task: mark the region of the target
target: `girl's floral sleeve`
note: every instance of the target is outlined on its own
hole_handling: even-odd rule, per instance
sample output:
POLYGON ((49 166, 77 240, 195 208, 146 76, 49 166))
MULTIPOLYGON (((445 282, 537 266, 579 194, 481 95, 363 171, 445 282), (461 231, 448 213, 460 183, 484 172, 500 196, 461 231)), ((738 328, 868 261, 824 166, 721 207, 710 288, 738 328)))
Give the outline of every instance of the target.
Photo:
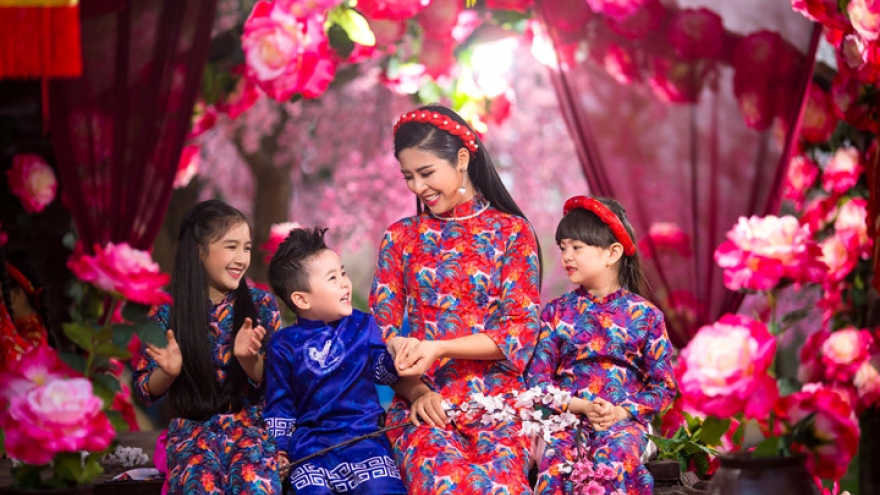
POLYGON ((548 385, 556 385, 556 372, 560 358, 560 347, 558 335, 555 331, 555 306, 551 303, 546 306, 541 315, 541 329, 533 357, 529 365, 527 376, 528 388, 539 387, 544 391, 548 385))
MULTIPOLYGON (((140 356, 132 376, 134 394, 145 404, 150 404, 154 402, 159 398, 152 395, 149 389, 149 378, 153 371, 158 368, 158 364, 146 353, 146 345, 142 342, 140 356)), ((170 307, 167 305, 151 307, 148 317, 160 325, 163 331, 163 333, 168 330, 168 324, 170 307)))
POLYGON ((622 407, 632 414, 637 421, 644 424, 650 423, 655 415, 666 409, 672 402, 676 394, 677 387, 673 368, 672 357, 673 349, 667 333, 663 316, 661 312, 657 311, 649 317, 648 332, 643 350, 644 387, 621 403, 622 407))
POLYGON ((380 248, 378 260, 370 295, 369 303, 373 315, 385 341, 393 337, 398 336, 404 317, 406 294, 403 271, 404 267, 402 252, 396 241, 400 238, 401 232, 393 226, 385 232, 380 248))
POLYGON ((512 367, 520 373, 524 373, 535 349, 535 344, 540 328, 539 314, 540 288, 540 280, 536 238, 528 223, 517 217, 512 226, 501 263, 501 294, 499 300, 490 305, 489 316, 482 332, 494 341, 512 367))

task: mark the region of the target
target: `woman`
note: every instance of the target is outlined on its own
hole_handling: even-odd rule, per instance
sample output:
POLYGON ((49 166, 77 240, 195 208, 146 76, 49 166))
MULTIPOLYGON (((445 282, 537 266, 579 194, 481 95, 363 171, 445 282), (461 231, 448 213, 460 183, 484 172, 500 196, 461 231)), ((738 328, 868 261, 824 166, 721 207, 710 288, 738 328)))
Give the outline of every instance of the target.
POLYGON ((402 115, 394 129, 394 151, 409 189, 417 196, 418 214, 392 224, 384 235, 370 301, 373 313, 394 354, 401 376, 423 376, 422 382, 398 391, 388 415, 387 425, 404 423, 410 410, 412 425, 390 432, 395 456, 411 494, 452 493, 532 493, 527 480, 527 438, 519 435, 519 423, 480 424, 480 419, 448 421, 442 402, 461 405, 474 393, 493 395, 525 390, 523 372, 532 355, 539 328, 540 252, 533 230, 499 178, 480 139, 461 117, 445 107, 427 106, 402 115), (405 315, 411 327, 410 335, 400 335, 405 315), (412 337, 403 341, 392 337, 412 337))

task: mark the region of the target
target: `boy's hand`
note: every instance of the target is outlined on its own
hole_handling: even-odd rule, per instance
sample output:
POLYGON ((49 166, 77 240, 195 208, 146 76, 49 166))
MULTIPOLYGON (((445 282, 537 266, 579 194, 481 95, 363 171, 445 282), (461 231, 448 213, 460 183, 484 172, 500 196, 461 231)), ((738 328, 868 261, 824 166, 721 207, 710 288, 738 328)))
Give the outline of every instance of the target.
POLYGON ((442 356, 442 341, 423 340, 419 342, 414 348, 405 355, 399 355, 395 360, 395 366, 400 377, 412 376, 421 377, 435 361, 442 356))
POLYGON ((152 344, 146 343, 146 352, 157 364, 162 371, 170 377, 175 378, 180 374, 182 367, 182 355, 178 344, 175 339, 173 330, 170 329, 166 331, 166 337, 167 343, 165 348, 160 348, 152 344))
POLYGON ((392 357, 395 361, 395 365, 398 366, 398 357, 405 357, 420 343, 419 339, 408 337, 392 337, 387 343, 387 348, 392 357))
POLYGON ((262 346, 262 340, 266 333, 265 329, 260 325, 253 327, 253 323, 250 318, 246 318, 235 339, 233 350, 234 356, 240 360, 252 359, 259 356, 259 352, 262 346))
POLYGON ((279 469, 278 470, 279 475, 284 478, 290 470, 289 462, 286 452, 278 451, 276 455, 276 465, 279 469))

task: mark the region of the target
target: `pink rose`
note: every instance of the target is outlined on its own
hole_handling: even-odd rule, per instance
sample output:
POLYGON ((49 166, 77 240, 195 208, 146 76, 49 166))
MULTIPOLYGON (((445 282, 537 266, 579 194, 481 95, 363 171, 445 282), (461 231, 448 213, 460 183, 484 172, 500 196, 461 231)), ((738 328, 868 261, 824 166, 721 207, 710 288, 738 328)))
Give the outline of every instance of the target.
POLYGON ((847 276, 855 267, 857 263, 857 255, 850 250, 848 246, 841 237, 836 233, 828 237, 819 244, 822 250, 821 260, 828 266, 828 276, 830 280, 837 281, 843 281, 847 276))
POLYGON ((270 227, 270 232, 267 241, 260 246, 261 249, 267 252, 265 260, 268 263, 274 255, 277 250, 287 237, 292 229, 299 228, 301 227, 297 222, 286 222, 274 224, 270 227))
POLYGON ((359 0, 357 4, 357 8, 367 19, 377 19, 400 20, 411 18, 415 16, 430 3, 430 0, 359 0))
POLYGON ((742 412, 749 418, 764 419, 779 395, 775 380, 768 374, 776 349, 776 341, 762 322, 740 315, 727 314, 714 324, 702 327, 682 351, 681 356, 682 375, 679 385, 687 407, 704 414, 724 418, 742 412))
POLYGON ((838 29, 846 29, 851 25, 844 14, 839 11, 837 0, 792 0, 792 4, 793 10, 818 23, 838 29))
POLYGON ((683 257, 688 257, 692 256, 690 237, 685 233, 677 223, 673 222, 653 222, 649 228, 648 236, 639 241, 639 248, 645 257, 653 257, 657 254, 665 251, 675 253, 683 257))
POLYGON ((233 120, 237 119, 238 117, 252 107, 260 97, 260 93, 256 86, 251 80, 244 76, 247 67, 243 64, 233 69, 232 73, 240 76, 233 91, 225 95, 223 99, 217 106, 218 111, 226 113, 233 120))
POLYGON ((664 56, 652 56, 649 62, 650 75, 647 79, 648 84, 655 96, 668 103, 692 103, 696 102, 703 87, 704 81, 710 70, 710 64, 704 61, 686 61, 664 56))
POLYGON ((454 55, 454 46, 450 39, 434 39, 430 38, 424 40, 419 60, 424 65, 426 74, 435 79, 450 75, 453 69, 456 65, 456 59, 454 55))
POLYGON ((324 93, 335 76, 336 62, 323 28, 323 19, 315 16, 300 20, 285 12, 270 2, 259 0, 245 23, 242 42, 247 67, 246 76, 270 96, 278 101, 285 101, 296 93, 308 98, 314 98, 324 93))
POLYGON ((819 196, 808 201, 802 212, 800 223, 806 227, 810 233, 815 233, 820 232, 828 226, 837 214, 837 203, 839 199, 838 195, 830 196, 819 196))
POLYGON ((863 167, 860 163, 860 156, 859 152, 856 148, 850 147, 838 149, 826 165, 822 177, 823 188, 832 193, 844 193, 855 185, 863 171, 863 167))
POLYGON ((18 154, 13 157, 12 165, 6 172, 7 179, 10 190, 20 201, 25 211, 29 213, 39 213, 56 198, 57 182, 54 171, 41 156, 34 154, 18 154))
POLYGON ((806 104, 802 123, 801 136, 806 142, 813 143, 823 143, 829 140, 837 125, 838 120, 835 115, 831 95, 815 83, 811 83, 806 104))
POLYGON ((866 40, 871 41, 877 40, 880 35, 880 4, 875 0, 850 0, 846 7, 846 11, 854 29, 866 40))
POLYGON ((486 0, 486 7, 492 9, 498 9, 511 10, 519 12, 526 12, 533 4, 535 0, 486 0))
POLYGON ((607 27, 617 34, 624 37, 632 40, 644 38, 660 29, 664 23, 668 14, 666 7, 657 0, 648 0, 641 8, 632 15, 622 20, 616 20, 609 18, 605 19, 607 27))
POLYGON ((29 464, 40 465, 49 463, 55 455, 60 452, 99 451, 108 447, 115 436, 115 432, 107 417, 102 411, 103 401, 93 394, 91 382, 84 378, 55 380, 33 388, 24 395, 12 399, 9 408, 2 418, 2 425, 6 432, 5 447, 10 456, 29 464))
POLYGON ((870 334, 867 330, 859 330, 852 327, 848 327, 830 333, 825 340, 820 348, 821 358, 825 367, 824 376, 827 380, 841 382, 849 382, 863 362, 868 359, 870 346, 873 341, 870 334))
POLYGON ((857 33, 847 33, 842 38, 836 54, 839 72, 838 77, 850 78, 862 83, 869 84, 877 82, 880 77, 880 47, 877 43, 866 40, 857 33))
POLYGON ((668 29, 667 35, 674 50, 681 57, 687 59, 696 59, 701 58, 716 59, 721 56, 724 46, 724 29, 721 17, 714 12, 706 8, 684 9, 675 14, 668 29))
POLYGON ((341 4, 343 0, 275 0, 275 2, 281 10, 301 19, 313 16, 322 16, 335 7, 341 4))
POLYGON ((849 198, 846 202, 838 208, 838 213, 834 225, 836 235, 840 236, 844 243, 858 255, 865 259, 870 256, 873 245, 873 239, 868 235, 867 222, 867 208, 868 206, 866 198, 849 198))
POLYGON ((96 244, 94 248, 95 255, 74 254, 68 261, 68 266, 76 276, 85 282, 91 283, 100 289, 110 293, 119 293, 127 300, 146 305, 158 305, 170 303, 172 298, 161 289, 170 281, 169 275, 161 272, 158 264, 154 262, 148 252, 134 249, 126 243, 117 244, 109 243, 103 247, 96 244))
POLYGON ((736 226, 727 233, 727 239, 715 251, 715 261, 724 270, 725 286, 732 290, 748 289, 759 290, 766 290, 776 287, 784 278, 797 282, 818 282, 826 275, 827 267, 821 260, 822 252, 820 247, 811 237, 807 228, 800 225, 794 216, 777 217, 773 216, 760 217, 753 216, 749 218, 740 217, 736 226))
POLYGON ((190 141, 203 134, 215 126, 217 119, 217 111, 215 107, 206 103, 203 99, 199 98, 194 105, 191 126, 191 128, 186 137, 186 141, 190 141))
POLYGON ((794 393, 781 399, 777 407, 778 416, 789 425, 793 425, 814 415, 792 446, 792 451, 808 453, 807 468, 816 476, 831 480, 839 480, 845 473, 851 460, 858 450, 859 426, 852 410, 839 393, 826 389, 819 389, 814 391, 794 393))
POLYGON ((880 404, 880 372, 877 371, 880 369, 880 356, 874 356, 873 358, 863 362, 857 370, 853 380, 853 384, 856 390, 858 398, 859 412, 880 404))
POLYGON ((622 20, 633 15, 648 2, 646 0, 585 0, 593 12, 607 16, 615 20, 622 20))
POLYGON ((794 205, 795 209, 800 211, 803 207, 807 191, 812 187, 819 175, 819 167, 808 157, 802 154, 799 154, 791 159, 783 188, 783 197, 791 201, 794 205))
POLYGON ((606 71, 613 79, 622 84, 630 84, 641 79, 639 68, 631 50, 620 45, 611 43, 607 48, 604 54, 602 61, 606 71))
POLYGON ((197 174, 201 161, 200 150, 200 146, 196 145, 188 145, 183 148, 177 169, 173 185, 174 188, 185 188, 197 174))
POLYGON ((19 360, 8 362, 4 368, 0 370, 0 381, 3 385, 0 389, 0 410, 14 398, 22 396, 31 389, 55 380, 73 377, 79 375, 60 359, 55 350, 45 345, 32 348, 25 353, 19 360))
POLYGON ((394 44, 401 39, 406 32, 407 24, 405 20, 369 19, 368 22, 371 30, 374 34, 376 41, 376 47, 386 47, 394 44))

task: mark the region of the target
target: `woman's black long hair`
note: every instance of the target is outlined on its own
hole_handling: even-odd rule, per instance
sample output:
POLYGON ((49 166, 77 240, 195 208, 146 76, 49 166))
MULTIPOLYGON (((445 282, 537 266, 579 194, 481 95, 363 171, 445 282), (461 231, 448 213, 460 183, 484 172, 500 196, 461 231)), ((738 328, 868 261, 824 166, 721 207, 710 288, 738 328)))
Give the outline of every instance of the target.
MULTIPOLYGON (((231 228, 245 222, 252 231, 249 223, 240 211, 218 200, 209 200, 197 204, 187 213, 180 228, 174 267, 170 289, 174 302, 170 309, 169 328, 173 330, 180 347, 183 360, 182 371, 170 388, 168 398, 172 416, 196 420, 205 420, 216 414, 239 411, 243 406, 244 399, 249 393, 247 376, 236 358, 231 357, 226 368, 226 377, 222 386, 218 381, 209 340, 209 279, 203 263, 210 244, 222 238, 231 228)), ((243 276, 234 294, 232 343, 245 318, 249 317, 258 325, 257 310, 252 299, 246 280, 243 276)))
MULTIPOLYGON (((607 248, 618 241, 610 227, 601 220, 599 216, 591 211, 581 208, 574 208, 565 215, 557 226, 555 237, 557 244, 564 239, 577 240, 591 246, 607 248)), ((637 251, 632 255, 623 254, 619 262, 618 277, 618 285, 651 301, 655 301, 652 289, 647 279, 639 252, 637 251)), ((634 230, 621 204, 614 199, 597 197, 596 199, 603 204, 620 219, 631 239, 636 242, 634 230)))
MULTIPOLYGON (((442 105, 427 105, 414 110, 442 114, 470 130, 478 146, 476 153, 469 152, 468 177, 478 192, 497 210, 524 218, 528 223, 528 219, 514 200, 500 178, 492 160, 479 136, 467 122, 454 111, 442 105)), ((452 164, 457 163, 459 150, 465 146, 460 138, 429 123, 411 121, 401 124, 394 135, 394 156, 399 159, 399 153, 408 148, 414 148, 430 153, 452 164)), ((543 264, 540 243, 538 243, 539 276, 543 274, 543 264)), ((417 212, 422 213, 425 206, 417 199, 417 212)))

